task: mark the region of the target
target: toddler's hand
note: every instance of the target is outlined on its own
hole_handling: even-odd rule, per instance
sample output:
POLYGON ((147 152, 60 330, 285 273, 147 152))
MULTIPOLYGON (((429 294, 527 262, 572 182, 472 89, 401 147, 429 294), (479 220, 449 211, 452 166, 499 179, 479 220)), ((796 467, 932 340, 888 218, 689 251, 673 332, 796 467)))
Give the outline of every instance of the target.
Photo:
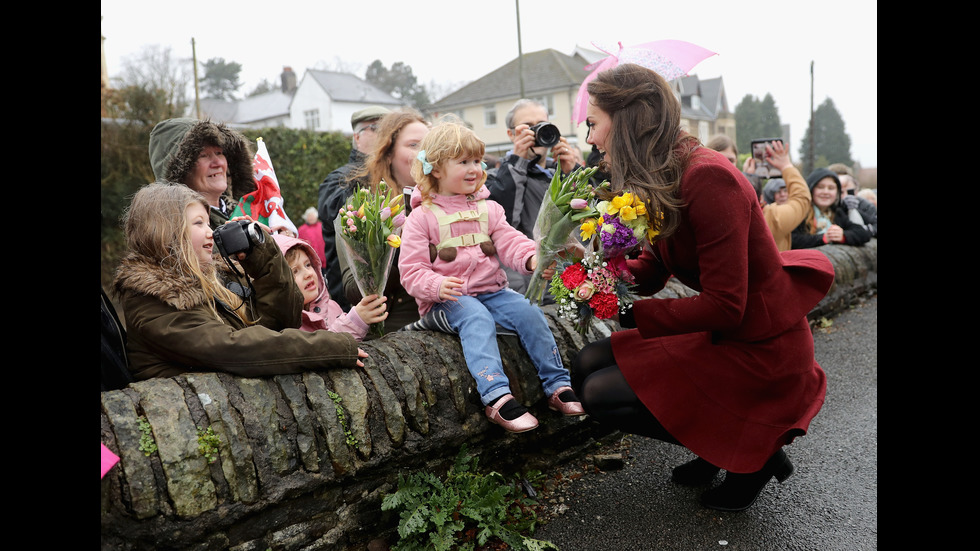
POLYGON ((386 303, 387 297, 382 295, 372 294, 362 299, 354 308, 361 320, 368 324, 372 324, 380 322, 384 320, 389 316, 386 310, 386 303))
POLYGON ((454 301, 459 300, 455 297, 461 296, 461 288, 464 280, 454 277, 447 277, 441 282, 439 293, 439 299, 443 301, 449 300, 454 301))
MULTIPOLYGON (((360 348, 357 349, 358 353, 358 357, 361 358, 366 358, 370 356, 365 352, 365 351, 360 348)), ((359 359, 355 362, 358 367, 364 367, 364 366, 363 362, 359 359)))

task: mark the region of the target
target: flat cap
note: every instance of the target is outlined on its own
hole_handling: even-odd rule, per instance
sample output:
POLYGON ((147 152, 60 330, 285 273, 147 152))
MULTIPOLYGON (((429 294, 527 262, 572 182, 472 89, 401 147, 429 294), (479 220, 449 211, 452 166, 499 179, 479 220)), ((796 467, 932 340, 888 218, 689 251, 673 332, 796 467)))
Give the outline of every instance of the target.
POLYGON ((351 126, 353 130, 358 123, 369 120, 372 120, 380 118, 385 115, 390 113, 392 111, 380 106, 371 106, 353 113, 351 119, 351 126))

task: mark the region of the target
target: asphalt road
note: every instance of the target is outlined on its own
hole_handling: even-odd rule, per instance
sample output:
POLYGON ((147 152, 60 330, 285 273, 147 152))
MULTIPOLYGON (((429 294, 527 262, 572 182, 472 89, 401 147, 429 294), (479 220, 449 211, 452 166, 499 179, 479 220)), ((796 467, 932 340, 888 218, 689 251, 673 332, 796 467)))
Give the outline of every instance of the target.
POLYGON ((877 296, 833 318, 831 327, 814 330, 816 357, 828 377, 827 399, 819 415, 812 421, 809 433, 785 448, 797 471, 781 485, 772 480, 749 510, 733 514, 701 508, 698 498, 705 488, 690 488, 671 483, 670 469, 694 457, 681 447, 631 435, 624 443, 625 465, 621 469, 596 472, 581 477, 554 492, 555 508, 563 512, 537 530, 533 537, 550 541, 562 551, 716 550, 787 551, 791 550, 856 551, 877 549, 877 296))

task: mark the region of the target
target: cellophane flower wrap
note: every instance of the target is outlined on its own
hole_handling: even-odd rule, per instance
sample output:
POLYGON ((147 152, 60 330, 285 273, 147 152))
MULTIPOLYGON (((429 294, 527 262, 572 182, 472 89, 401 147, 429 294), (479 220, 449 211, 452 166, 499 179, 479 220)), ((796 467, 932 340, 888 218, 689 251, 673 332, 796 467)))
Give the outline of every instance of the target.
POLYGON ((579 227, 580 237, 591 242, 582 260, 559 260, 555 274, 550 283, 550 291, 556 300, 558 314, 574 323, 577 330, 584 335, 593 319, 608 319, 626 310, 632 304, 635 281, 625 264, 629 254, 639 249, 644 242, 653 240, 658 233, 659 223, 652 223, 644 204, 627 191, 606 201, 596 202, 594 209, 598 216, 583 219, 579 227))
POLYGON ((583 242, 578 237, 578 228, 583 218, 595 218, 599 213, 594 209, 595 189, 589 180, 597 168, 577 168, 563 178, 557 170, 543 199, 532 234, 537 242, 537 266, 531 278, 525 296, 533 303, 540 304, 549 285, 549 281, 541 277, 543 272, 551 266, 563 252, 570 248, 581 247, 583 242))
MULTIPOLYGON (((353 273, 356 284, 362 296, 384 293, 396 251, 401 242, 400 236, 404 218, 402 196, 393 194, 383 179, 378 186, 379 191, 375 192, 367 188, 358 187, 346 204, 342 207, 335 223, 336 234, 342 238, 343 245, 340 249, 353 273)), ((375 336, 384 335, 384 322, 372 323, 368 332, 375 336)))

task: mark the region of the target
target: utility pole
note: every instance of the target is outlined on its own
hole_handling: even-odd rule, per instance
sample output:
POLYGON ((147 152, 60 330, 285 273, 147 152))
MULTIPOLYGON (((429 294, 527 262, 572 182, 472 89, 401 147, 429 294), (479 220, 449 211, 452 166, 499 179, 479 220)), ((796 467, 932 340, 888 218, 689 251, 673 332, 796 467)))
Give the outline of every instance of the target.
POLYGON ((520 15, 519 6, 519 0, 515 0, 515 3, 517 15, 517 31, 518 45, 519 67, 520 99, 525 97, 524 87, 523 66, 523 58, 521 40, 520 15))
POLYGON ((195 40, 192 36, 191 42, 192 46, 192 66, 194 77, 195 108, 196 118, 201 119, 199 95, 198 75, 197 71, 196 48, 195 40))
POLYGON ((809 141, 809 170, 812 171, 815 166, 815 152, 814 103, 814 63, 811 59, 811 65, 810 69, 811 73, 811 101, 810 118, 809 141))

